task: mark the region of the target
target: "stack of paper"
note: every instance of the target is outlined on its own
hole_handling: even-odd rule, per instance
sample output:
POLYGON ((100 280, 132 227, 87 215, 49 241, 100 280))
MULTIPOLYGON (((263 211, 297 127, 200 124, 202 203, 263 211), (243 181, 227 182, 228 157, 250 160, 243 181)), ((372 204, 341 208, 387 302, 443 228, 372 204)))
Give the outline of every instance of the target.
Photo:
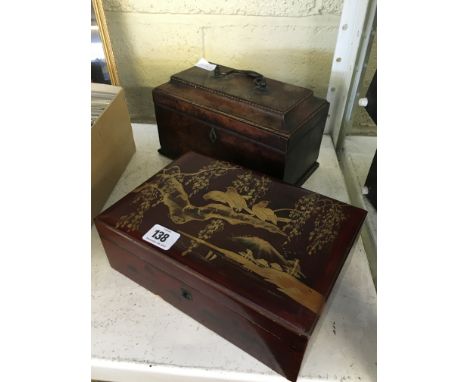
POLYGON ((100 84, 92 84, 91 97, 91 126, 99 118, 113 100, 117 94, 120 88, 114 86, 104 85, 107 87, 100 86, 100 84))

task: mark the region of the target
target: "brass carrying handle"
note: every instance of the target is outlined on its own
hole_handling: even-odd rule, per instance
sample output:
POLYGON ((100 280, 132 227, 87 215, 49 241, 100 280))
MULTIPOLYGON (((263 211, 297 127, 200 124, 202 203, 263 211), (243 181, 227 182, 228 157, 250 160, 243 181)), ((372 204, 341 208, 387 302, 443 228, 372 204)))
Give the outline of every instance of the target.
POLYGON ((267 87, 266 81, 263 75, 257 72, 249 70, 244 70, 232 69, 222 73, 219 65, 217 65, 214 70, 214 77, 216 78, 225 77, 231 74, 243 74, 253 79, 254 85, 255 83, 255 88, 262 90, 263 90, 267 87))

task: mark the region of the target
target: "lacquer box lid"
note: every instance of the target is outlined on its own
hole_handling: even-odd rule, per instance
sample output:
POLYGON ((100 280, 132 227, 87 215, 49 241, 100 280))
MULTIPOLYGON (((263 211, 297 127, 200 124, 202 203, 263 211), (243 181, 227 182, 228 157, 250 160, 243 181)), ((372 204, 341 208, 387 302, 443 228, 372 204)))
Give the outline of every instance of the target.
POLYGON ((365 218, 365 211, 322 195, 280 182, 230 163, 216 160, 191 152, 173 162, 98 216, 97 220, 107 226, 119 237, 153 251, 155 255, 145 259, 157 267, 162 260, 176 266, 177 273, 196 281, 197 289, 215 290, 291 332, 309 337, 326 300, 365 218))

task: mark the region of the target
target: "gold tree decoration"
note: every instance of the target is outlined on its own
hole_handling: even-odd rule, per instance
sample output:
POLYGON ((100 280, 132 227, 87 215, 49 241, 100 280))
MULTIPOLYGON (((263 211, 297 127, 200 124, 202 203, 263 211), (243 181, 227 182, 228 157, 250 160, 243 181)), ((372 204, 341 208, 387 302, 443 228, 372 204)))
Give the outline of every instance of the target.
POLYGON ((138 230, 144 215, 150 208, 156 207, 159 203, 163 202, 162 183, 169 178, 174 178, 185 185, 193 187, 190 197, 208 186, 211 177, 221 176, 230 170, 238 169, 241 167, 222 161, 217 161, 209 165, 202 167, 199 171, 192 173, 182 173, 178 165, 173 166, 163 169, 160 174, 155 175, 152 179, 131 192, 136 195, 131 204, 136 206, 136 210, 127 215, 122 215, 116 225, 117 228, 126 228, 134 231, 138 230))
MULTIPOLYGON (((224 221, 220 219, 214 219, 209 222, 203 229, 198 232, 197 238, 204 240, 207 240, 211 238, 215 232, 219 231, 224 229, 224 221)), ((199 246, 198 242, 192 239, 189 246, 182 254, 184 256, 190 254, 193 250, 199 246)))
POLYGON ((239 174, 233 182, 232 185, 237 191, 240 194, 245 196, 248 206, 252 207, 258 199, 261 199, 267 192, 269 188, 271 183, 270 179, 264 176, 256 176, 250 171, 246 171, 245 173, 239 174))
POLYGON ((292 240, 294 238, 302 234, 302 228, 307 221, 314 212, 314 205, 317 198, 317 194, 309 194, 302 197, 295 202, 294 208, 290 211, 288 216, 291 221, 283 227, 283 231, 289 236, 286 240, 283 245, 289 244, 292 240))
POLYGON ((136 206, 136 211, 133 212, 127 215, 124 215, 120 217, 116 225, 117 228, 126 228, 130 230, 136 231, 139 227, 143 218, 143 216, 148 209, 155 207, 163 201, 162 195, 159 191, 157 187, 142 187, 135 190, 136 194, 135 198, 132 200, 131 204, 136 206))
POLYGON ((293 239, 303 233, 303 228, 306 223, 310 219, 312 215, 316 216, 314 223, 314 229, 309 233, 308 240, 308 245, 306 250, 309 255, 314 255, 332 241, 338 235, 338 226, 345 218, 345 214, 343 210, 343 204, 331 199, 318 198, 318 194, 310 194, 301 198, 296 202, 294 208, 289 212, 290 223, 286 224, 282 229, 288 236, 282 246, 288 245, 293 239))
POLYGON ((232 170, 240 169, 240 167, 223 161, 216 161, 210 164, 203 167, 198 171, 194 173, 185 174, 179 172, 177 179, 185 186, 191 189, 191 193, 190 191, 189 196, 190 198, 199 192, 206 189, 208 186, 212 177, 216 177, 224 175, 227 171, 232 170))
MULTIPOLYGON (((136 195, 131 202, 131 204, 136 206, 136 210, 127 215, 124 215, 120 217, 116 225, 117 228, 126 228, 133 231, 138 230, 145 212, 151 208, 155 207, 163 201, 163 196, 159 189, 158 184, 161 178, 157 173, 150 182, 146 182, 131 192, 136 195)), ((163 169, 162 172, 165 176, 171 176, 178 177, 181 175, 179 166, 174 166, 163 169)))
POLYGON ((342 205, 328 199, 326 200, 322 200, 317 207, 320 218, 316 220, 315 229, 310 232, 308 239, 309 243, 306 250, 309 255, 314 255, 332 241, 338 234, 338 226, 345 218, 345 214, 343 211, 342 205))

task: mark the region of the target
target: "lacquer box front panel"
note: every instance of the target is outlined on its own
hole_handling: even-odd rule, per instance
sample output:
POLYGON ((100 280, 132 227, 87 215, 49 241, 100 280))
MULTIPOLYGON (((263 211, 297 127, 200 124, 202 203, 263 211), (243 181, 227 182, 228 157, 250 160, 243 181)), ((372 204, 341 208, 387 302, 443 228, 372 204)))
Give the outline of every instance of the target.
POLYGON ((296 380, 308 340, 320 313, 365 217, 365 211, 309 191, 282 183, 234 164, 216 160, 190 152, 172 163, 103 213, 95 221, 112 266, 163 298, 291 380, 296 380), (143 236, 157 224, 177 233, 178 239, 166 251, 144 240, 143 236))

